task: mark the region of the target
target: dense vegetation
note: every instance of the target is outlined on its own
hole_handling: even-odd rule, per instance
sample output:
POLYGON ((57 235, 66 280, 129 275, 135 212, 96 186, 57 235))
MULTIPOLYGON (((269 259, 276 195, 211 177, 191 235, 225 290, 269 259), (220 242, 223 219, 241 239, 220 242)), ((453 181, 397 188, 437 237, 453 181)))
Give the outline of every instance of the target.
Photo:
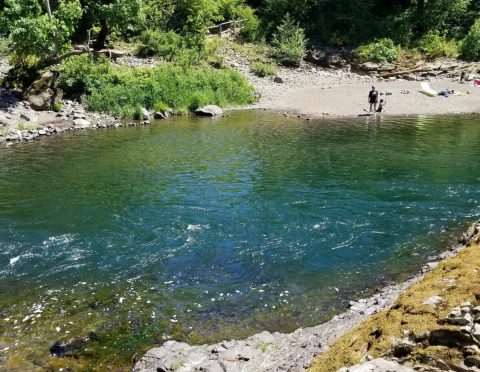
MULTIPOLYGON (((206 38, 210 26, 229 20, 244 20, 240 40, 269 46, 269 58, 288 66, 298 66, 304 58, 309 45, 343 47, 355 49, 358 61, 393 62, 405 51, 416 53, 430 59, 445 57, 459 57, 471 60, 480 60, 480 1, 472 0, 219 0, 0 0, 0 37, 8 40, 12 63, 21 71, 32 69, 36 71, 61 62, 70 57, 72 44, 79 43, 85 45, 91 40, 90 46, 96 51, 119 42, 135 43, 138 56, 155 56, 175 66, 183 66, 188 77, 193 68, 215 79, 208 84, 214 86, 218 84, 217 74, 208 72, 210 64, 222 68, 222 56, 216 56, 206 38)), ((261 77, 275 74, 275 66, 266 60, 260 60, 251 69, 261 77)), ((94 94, 92 89, 85 87, 78 94, 94 94)), ((5 42, 0 40, 0 52, 5 53, 5 42)), ((224 82, 228 82, 232 75, 225 72, 224 82)), ((118 77, 118 70, 112 69, 108 71, 118 77)), ((232 103, 217 97, 216 102, 232 103)), ((179 106, 194 106, 193 101, 179 106)))
POLYGON ((107 112, 125 117, 141 118, 141 108, 163 111, 167 108, 171 108, 178 112, 192 111, 207 104, 215 104, 221 106, 225 106, 229 104, 245 104, 252 103, 254 99, 253 91, 241 74, 232 70, 187 67, 170 64, 162 64, 155 68, 130 68, 119 66, 114 66, 105 59, 96 62, 89 56, 72 57, 64 63, 59 82, 60 87, 67 93, 73 95, 80 91, 85 93, 84 102, 87 108, 96 111, 107 112))
MULTIPOLYGON (((205 35, 209 26, 227 20, 246 19, 242 34, 244 40, 271 43, 275 48, 274 53, 282 63, 293 64, 303 55, 307 39, 316 44, 351 47, 363 46, 368 49, 369 43, 376 43, 381 39, 389 39, 395 47, 416 48, 432 57, 455 54, 454 50, 471 59, 478 59, 478 24, 474 24, 480 17, 480 1, 471 0, 234 0, 50 0, 51 8, 50 16, 44 0, 0 0, 0 33, 9 37, 18 63, 33 63, 37 59, 59 54, 69 49, 72 42, 85 42, 90 32, 95 49, 102 49, 110 40, 138 40, 140 55, 161 55, 172 61, 172 49, 191 50, 201 53, 205 45, 205 35)), ((387 53, 387 59, 391 59, 391 54, 387 53)))

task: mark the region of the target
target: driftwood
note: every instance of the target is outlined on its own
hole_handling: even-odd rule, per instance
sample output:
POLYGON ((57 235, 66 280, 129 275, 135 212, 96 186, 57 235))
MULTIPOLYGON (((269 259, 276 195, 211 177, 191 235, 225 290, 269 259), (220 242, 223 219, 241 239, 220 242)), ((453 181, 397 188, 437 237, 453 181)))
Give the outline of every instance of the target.
POLYGON ((447 72, 455 69, 459 67, 458 65, 446 66, 441 65, 437 67, 424 68, 426 67, 420 68, 414 68, 416 69, 398 71, 381 74, 378 76, 382 78, 396 77, 402 75, 414 74, 419 73, 425 73, 438 71, 447 72))

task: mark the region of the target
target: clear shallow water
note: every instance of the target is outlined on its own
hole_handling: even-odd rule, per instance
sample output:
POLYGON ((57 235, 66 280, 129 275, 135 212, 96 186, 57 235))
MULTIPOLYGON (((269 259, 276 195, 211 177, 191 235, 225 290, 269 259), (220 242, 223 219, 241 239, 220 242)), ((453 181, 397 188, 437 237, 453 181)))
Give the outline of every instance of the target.
POLYGON ((480 117, 393 118, 308 122, 260 112, 241 112, 216 121, 181 118, 143 128, 80 132, 0 150, 0 350, 9 347, 0 357, 0 362, 9 367, 33 364, 41 366, 74 366, 96 363, 125 365, 134 353, 170 337, 195 342, 241 337, 265 329, 288 332, 299 326, 315 324, 344 309, 348 299, 361 296, 391 280, 399 280, 419 269, 429 256, 442 249, 465 225, 480 216, 480 117), (48 348, 60 338, 86 335, 91 330, 97 335, 88 347, 77 352, 75 360, 48 358, 48 348))

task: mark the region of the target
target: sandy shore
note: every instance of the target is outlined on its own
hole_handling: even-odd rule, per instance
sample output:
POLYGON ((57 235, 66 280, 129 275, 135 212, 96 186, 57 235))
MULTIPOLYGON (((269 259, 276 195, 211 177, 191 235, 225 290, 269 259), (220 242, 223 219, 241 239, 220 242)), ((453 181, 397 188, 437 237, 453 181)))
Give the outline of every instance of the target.
MULTIPOLYGON (((442 96, 430 97, 420 92, 420 82, 407 81, 401 80, 389 82, 382 82, 374 83, 379 92, 388 92, 393 94, 379 97, 385 99, 387 103, 387 109, 385 115, 399 116, 414 115, 465 114, 480 113, 480 88, 474 87, 470 83, 462 84, 449 80, 441 80, 434 80, 429 83, 432 89, 439 91, 449 89, 464 93, 464 96, 451 96, 447 98, 442 96), (409 91, 408 95, 401 93, 405 90, 409 91)), ((353 85, 347 85, 327 87, 317 86, 287 90, 284 94, 269 102, 261 102, 255 107, 270 109, 311 118, 330 117, 344 117, 357 116, 364 113, 364 109, 368 109, 368 93, 373 83, 357 83, 353 85)))

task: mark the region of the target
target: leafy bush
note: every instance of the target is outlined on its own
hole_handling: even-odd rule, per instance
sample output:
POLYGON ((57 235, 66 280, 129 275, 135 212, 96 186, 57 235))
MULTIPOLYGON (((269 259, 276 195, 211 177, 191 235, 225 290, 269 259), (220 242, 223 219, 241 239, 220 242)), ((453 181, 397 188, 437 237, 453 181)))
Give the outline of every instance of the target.
POLYGON ((465 38, 463 42, 461 50, 464 57, 470 60, 480 60, 480 19, 477 19, 473 26, 471 28, 468 34, 465 38))
POLYGON ((159 103, 164 103, 160 108, 170 107, 179 112, 193 109, 208 104, 215 104, 221 106, 226 106, 232 104, 246 104, 254 101, 253 89, 240 73, 227 69, 222 69, 183 67, 177 65, 165 64, 152 68, 131 68, 124 66, 113 66, 103 59, 97 63, 91 58, 83 56, 73 58, 64 64, 59 80, 59 87, 69 94, 78 95, 83 94, 82 101, 91 110, 119 115, 135 117, 139 107, 145 107, 151 109, 159 108, 159 103), (81 90, 74 91, 73 88, 81 90))
POLYGON ((139 36, 136 52, 137 55, 141 57, 150 57, 155 56, 162 57, 168 61, 173 61, 183 47, 182 37, 174 32, 163 32, 152 30, 146 30, 139 36))
POLYGON ((52 108, 54 112, 60 112, 62 110, 63 106, 60 102, 54 102, 52 108))
POLYGON ((7 39, 5 38, 0 37, 0 56, 4 56, 8 55, 9 49, 9 44, 7 39))
POLYGON ((110 76, 111 66, 107 59, 105 57, 95 60, 91 57, 87 55, 84 55, 73 58, 67 59, 62 65, 60 69, 60 74, 58 83, 66 95, 72 97, 83 94, 89 94, 96 88, 100 88, 100 80, 106 76, 110 76))
POLYGON ((356 49, 356 56, 360 63, 369 62, 375 62, 379 63, 386 62, 393 62, 397 60, 399 56, 399 47, 396 46, 392 40, 387 38, 383 38, 371 43, 362 45, 356 49))
POLYGON ((253 73, 260 77, 272 76, 276 74, 277 70, 276 66, 272 63, 271 63, 264 61, 256 61, 251 64, 250 68, 253 73))
POLYGON ((153 107, 154 111, 159 112, 167 112, 169 109, 168 105, 162 102, 156 102, 153 107))
POLYGON ((444 57, 451 58, 455 58, 458 54, 458 48, 457 44, 454 40, 448 41, 445 36, 440 36, 436 31, 430 31, 420 39, 419 39, 417 43, 417 47, 419 51, 423 53, 432 59, 444 57))
POLYGON ((272 42, 274 55, 279 62, 287 66, 299 66, 306 54, 307 38, 306 40, 304 29, 300 28, 298 23, 295 23, 291 17, 287 13, 287 15, 281 24, 277 28, 273 36, 272 42))
POLYGON ((260 21, 251 7, 243 7, 238 10, 238 16, 237 14, 238 19, 243 19, 244 21, 243 25, 240 33, 243 40, 245 41, 252 42, 258 40, 260 36, 260 21))

